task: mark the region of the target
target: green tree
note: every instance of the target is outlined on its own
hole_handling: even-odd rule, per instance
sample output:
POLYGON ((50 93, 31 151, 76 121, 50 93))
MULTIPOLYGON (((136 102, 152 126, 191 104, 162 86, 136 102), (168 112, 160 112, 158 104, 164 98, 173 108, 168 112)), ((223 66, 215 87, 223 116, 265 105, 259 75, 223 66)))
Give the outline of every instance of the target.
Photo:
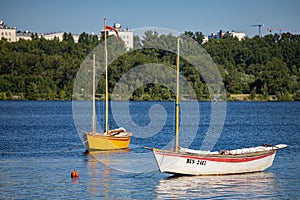
POLYGON ((197 42, 197 43, 201 45, 203 43, 204 35, 203 36, 202 32, 198 32, 197 30, 194 34, 192 31, 185 31, 185 33, 183 33, 197 42))
POLYGON ((296 101, 300 101, 300 90, 296 91, 294 95, 293 94, 293 99, 296 101))
POLYGON ((3 100, 7 100, 8 99, 6 93, 4 92, 2 93, 0 93, 1 94, 1 98, 0 99, 3 100))
POLYGON ((257 83, 258 89, 262 89, 263 85, 265 85, 268 87, 268 91, 266 91, 269 95, 274 95, 278 93, 284 93, 288 91, 289 90, 290 82, 290 78, 289 71, 285 63, 282 61, 276 58, 275 57, 272 61, 268 61, 267 63, 262 69, 261 73, 259 73, 257 83))
POLYGON ((63 41, 70 42, 70 43, 74 43, 74 39, 72 33, 68 33, 64 32, 63 37, 63 41))

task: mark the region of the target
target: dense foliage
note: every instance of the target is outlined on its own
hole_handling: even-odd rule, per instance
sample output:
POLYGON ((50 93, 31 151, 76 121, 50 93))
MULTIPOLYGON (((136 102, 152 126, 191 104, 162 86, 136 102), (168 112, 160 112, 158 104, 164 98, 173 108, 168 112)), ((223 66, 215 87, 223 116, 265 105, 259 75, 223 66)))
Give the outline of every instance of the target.
POLYGON ((250 97, 253 98, 258 94, 262 94, 262 100, 269 100, 272 95, 273 99, 282 100, 299 100, 300 88, 300 35, 293 35, 289 33, 285 33, 281 35, 266 35, 265 37, 261 38, 257 36, 253 38, 247 38, 239 42, 236 38, 226 37, 220 40, 212 40, 204 44, 204 48, 208 51, 216 63, 220 65, 221 70, 224 70, 224 78, 227 91, 231 94, 251 94, 250 97))
MULTIPOLYGON (((288 33, 267 35, 262 38, 257 36, 239 41, 235 38, 229 37, 210 40, 202 45, 216 63, 223 78, 228 97, 234 94, 248 94, 247 98, 261 100, 300 100, 300 35, 295 35, 288 33)), ((37 100, 58 99, 67 100, 72 98, 74 79, 81 64, 85 58, 100 42, 96 36, 82 33, 79 38, 79 42, 75 43, 71 34, 64 33, 63 41, 53 40, 47 40, 33 35, 31 41, 22 40, 12 43, 5 40, 0 40, 0 99, 33 99, 37 100)), ((131 68, 144 63, 155 63, 159 62, 166 65, 175 66, 175 55, 169 52, 152 49, 141 49, 125 54, 112 63, 109 69, 109 84, 111 93, 118 79, 131 68)), ((168 100, 174 98, 174 93, 167 88, 156 84, 149 84, 141 87, 136 90, 131 98, 136 100, 143 99, 168 100)), ((186 79, 191 82, 199 100, 209 100, 209 94, 204 82, 192 66, 183 61, 182 72, 186 79)), ((159 35, 155 32, 148 31, 142 39, 135 36, 135 45, 155 44, 163 37, 173 40, 171 35, 159 35)), ((204 36, 200 33, 186 32, 185 33, 201 45, 204 36)), ((103 80, 99 80, 97 93, 101 93, 104 84, 103 80)))

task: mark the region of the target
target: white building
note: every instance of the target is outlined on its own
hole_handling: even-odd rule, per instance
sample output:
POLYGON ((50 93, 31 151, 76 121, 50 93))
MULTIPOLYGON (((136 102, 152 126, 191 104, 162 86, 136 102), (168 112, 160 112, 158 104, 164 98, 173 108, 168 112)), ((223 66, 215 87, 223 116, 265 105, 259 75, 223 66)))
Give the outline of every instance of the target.
MULTIPOLYGON (((7 41, 11 42, 15 42, 20 40, 21 39, 28 40, 32 40, 32 34, 36 34, 28 31, 22 32, 20 31, 16 32, 16 27, 10 27, 4 24, 2 20, 0 20, 0 39, 4 38, 8 40, 7 41)), ((56 38, 60 41, 64 40, 63 39, 64 32, 59 32, 55 33, 43 34, 38 34, 38 37, 42 37, 48 40, 52 40, 56 38)), ((72 34, 73 38, 75 43, 77 43, 79 39, 79 35, 75 34, 72 34)))
MULTIPOLYGON (((58 32, 54 33, 50 33, 41 35, 42 37, 48 40, 54 40, 55 38, 59 40, 60 41, 64 40, 63 39, 64 32, 58 32)), ((72 35, 75 43, 78 43, 79 37, 79 35, 73 34, 72 35)))
POLYGON ((202 44, 208 42, 209 38, 209 36, 204 36, 202 43, 202 44))
POLYGON ((17 41, 16 36, 16 27, 10 27, 6 25, 5 26, 3 22, 0 18, 0 39, 4 38, 8 40, 7 41, 11 42, 15 42, 17 41))
POLYGON ((32 40, 32 34, 34 34, 28 31, 22 32, 18 31, 16 34, 16 38, 18 42, 20 39, 28 40, 32 40))
MULTIPOLYGON (((124 29, 123 29, 119 23, 114 23, 114 27, 118 32, 119 36, 122 40, 127 50, 133 49, 133 32, 132 30, 124 29)), ((107 31, 107 32, 109 36, 112 35, 116 35, 115 31, 111 30, 113 31, 107 31)), ((104 31, 101 31, 102 36, 104 33, 104 31)))
MULTIPOLYGON (((43 37, 43 38, 47 40, 51 40, 58 39, 60 41, 64 40, 63 39, 64 32, 57 32, 55 33, 39 34, 38 35, 39 38, 43 37)), ((21 39, 28 40, 32 40, 32 34, 36 34, 28 31, 23 32, 19 32, 19 30, 16 35, 18 42, 21 39)), ((80 36, 76 34, 72 34, 73 38, 75 43, 78 43, 79 37, 80 36)))
POLYGON ((213 34, 213 33, 210 35, 208 37, 209 41, 211 39, 219 39, 224 37, 225 36, 229 36, 234 37, 238 39, 240 41, 246 37, 246 34, 243 32, 237 32, 233 31, 229 32, 231 31, 223 32, 221 29, 217 34, 213 34))
POLYGON ((229 35, 233 37, 236 37, 239 41, 243 40, 246 36, 247 35, 243 32, 239 32, 231 31, 233 32, 229 32, 229 35))

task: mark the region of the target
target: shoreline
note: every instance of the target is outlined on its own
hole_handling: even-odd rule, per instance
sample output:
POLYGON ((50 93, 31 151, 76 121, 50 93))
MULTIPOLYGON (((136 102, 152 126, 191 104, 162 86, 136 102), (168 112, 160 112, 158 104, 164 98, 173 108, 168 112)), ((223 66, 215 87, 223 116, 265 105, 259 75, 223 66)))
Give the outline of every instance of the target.
MULTIPOLYGON (((258 100, 240 99, 226 99, 225 103, 226 102, 300 102, 300 101, 294 100, 262 100, 256 99, 258 100)), ((81 99, 74 99, 72 100, 68 99, 64 100, 58 99, 44 99, 46 100, 38 99, 37 100, 31 99, 8 99, 4 100, 0 99, 0 103, 2 101, 38 101, 42 102, 49 101, 66 101, 64 102, 73 101, 92 101, 88 99, 87 100, 81 99)), ((111 100, 111 99, 108 101, 113 101, 126 102, 124 101, 137 102, 173 102, 173 100, 134 100, 111 100)), ((198 102, 212 102, 213 104, 213 101, 205 100, 198 100, 198 102)), ((183 100, 181 101, 188 102, 194 102, 196 101, 188 100, 183 100)), ((105 101, 103 100, 98 100, 101 101, 105 101)), ((225 102, 223 101, 218 101, 221 102, 225 102)))

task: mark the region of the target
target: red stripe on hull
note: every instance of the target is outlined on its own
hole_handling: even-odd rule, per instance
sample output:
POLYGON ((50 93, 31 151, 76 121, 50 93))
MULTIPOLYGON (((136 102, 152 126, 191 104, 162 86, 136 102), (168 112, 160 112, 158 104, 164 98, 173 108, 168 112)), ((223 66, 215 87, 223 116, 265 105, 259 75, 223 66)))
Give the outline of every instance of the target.
POLYGON ((114 140, 123 141, 127 141, 131 138, 109 138, 109 140, 114 140))
POLYGON ((270 156, 271 156, 276 152, 267 153, 262 155, 247 157, 232 157, 234 156, 226 157, 207 157, 197 156, 183 155, 173 154, 157 152, 155 153, 166 156, 171 156, 176 157, 193 159, 210 161, 219 162, 227 162, 232 163, 247 162, 257 160, 270 156))

